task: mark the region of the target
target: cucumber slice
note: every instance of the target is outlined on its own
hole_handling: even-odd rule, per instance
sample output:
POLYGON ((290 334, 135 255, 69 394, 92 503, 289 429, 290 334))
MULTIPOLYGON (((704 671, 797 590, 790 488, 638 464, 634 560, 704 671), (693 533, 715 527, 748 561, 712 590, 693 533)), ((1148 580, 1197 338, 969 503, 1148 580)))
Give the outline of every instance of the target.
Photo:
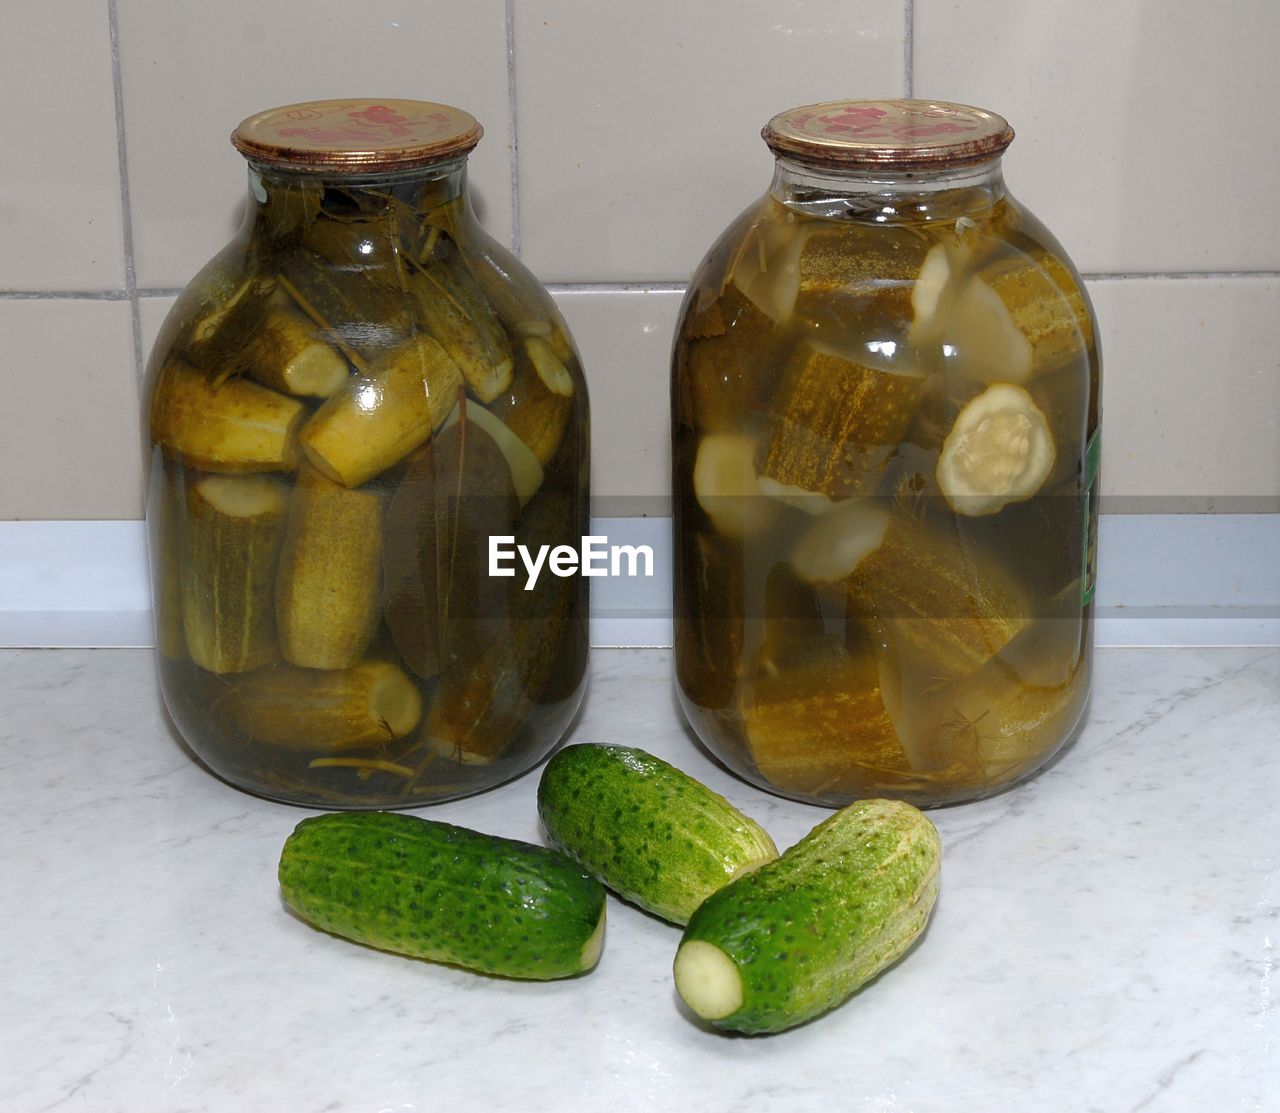
POLYGON ((935 344, 941 341, 959 290, 965 277, 965 269, 973 252, 967 245, 959 244, 937 243, 931 248, 925 258, 918 276, 912 287, 911 298, 913 317, 909 332, 909 339, 913 345, 921 346, 935 344))
POLYGON ((1046 418, 1026 389, 1007 383, 995 383, 963 408, 942 446, 936 471, 939 487, 953 509, 969 517, 994 514, 1007 504, 1028 499, 1038 491, 1053 469, 1056 451, 1046 418))
POLYGON ((944 353, 966 377, 986 382, 1001 380, 1024 382, 1030 377, 1033 369, 1033 348, 1029 339, 1020 331, 1004 301, 994 288, 981 278, 975 276, 957 293, 944 340, 944 353))
POLYGON ((808 233, 794 213, 772 202, 760 216, 743 244, 741 253, 732 268, 731 281, 756 307, 776 324, 791 318, 800 289, 800 257, 804 249, 808 233))
POLYGON ((877 506, 872 498, 856 497, 836 504, 827 513, 815 516, 792 550, 791 561, 800 577, 811 583, 842 581, 853 573, 867 556, 879 548, 884 539, 889 522, 889 513, 877 506))
POLYGON ((777 508, 772 501, 762 496, 755 466, 757 444, 752 438, 738 434, 707 434, 699 444, 693 470, 694 491, 698 502, 719 532, 730 537, 752 536, 762 532, 772 524, 777 508))

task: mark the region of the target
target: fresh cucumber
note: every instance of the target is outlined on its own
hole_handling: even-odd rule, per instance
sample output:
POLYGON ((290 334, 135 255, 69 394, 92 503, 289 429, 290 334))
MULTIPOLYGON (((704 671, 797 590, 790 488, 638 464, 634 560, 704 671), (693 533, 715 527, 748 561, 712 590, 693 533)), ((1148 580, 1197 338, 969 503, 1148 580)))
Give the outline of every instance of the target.
POLYGON ((775 861, 743 877, 711 896, 691 917, 674 962, 677 992, 696 1014, 719 1027, 745 1032, 774 1032, 797 1025, 834 1007, 904 954, 923 931, 937 895, 941 844, 933 824, 919 810, 898 801, 864 800, 838 811, 775 861))
POLYGON ((538 810, 550 842, 621 896, 670 921, 684 924, 702 901, 736 877, 778 857, 771 836, 722 797, 663 760, 636 748, 591 744, 565 747, 549 761, 538 787, 538 810))
POLYGON ((509 977, 544 980, 573 976, 594 966, 602 948, 605 923, 605 894, 598 882, 565 857, 545 848, 403 814, 368 812, 323 815, 302 820, 284 845, 278 875, 285 902, 311 924, 340 936, 384 950, 509 977))

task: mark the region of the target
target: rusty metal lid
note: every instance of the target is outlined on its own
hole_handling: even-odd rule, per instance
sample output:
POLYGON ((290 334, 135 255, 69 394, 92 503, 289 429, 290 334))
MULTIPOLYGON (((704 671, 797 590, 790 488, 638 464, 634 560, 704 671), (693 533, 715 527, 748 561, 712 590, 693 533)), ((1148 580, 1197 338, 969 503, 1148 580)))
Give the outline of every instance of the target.
POLYGON ((1015 135, 1005 118, 976 107, 953 103, 918 100, 848 100, 797 107, 776 115, 761 132, 764 140, 776 155, 825 166, 872 167, 903 171, 960 166, 989 160, 1002 153, 1015 135))
POLYGON ((232 132, 231 143, 253 162, 304 172, 371 172, 419 167, 467 155, 477 144, 484 131, 471 114, 449 105, 413 100, 346 99, 305 102, 273 108, 248 117, 232 132))

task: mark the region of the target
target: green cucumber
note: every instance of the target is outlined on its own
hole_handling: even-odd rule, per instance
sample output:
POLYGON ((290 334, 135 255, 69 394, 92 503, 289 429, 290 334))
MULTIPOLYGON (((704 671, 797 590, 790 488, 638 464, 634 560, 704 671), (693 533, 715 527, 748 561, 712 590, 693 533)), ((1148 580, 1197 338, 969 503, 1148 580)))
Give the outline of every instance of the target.
POLYGON ((279 882, 286 903, 310 924, 335 934, 383 950, 515 978, 546 980, 575 975, 594 967, 602 948, 605 923, 605 894, 598 882, 565 857, 545 848, 403 814, 368 812, 323 815, 302 820, 285 843, 279 865, 279 882))
POLYGON ((549 841, 622 897, 667 920, 683 925, 709 895, 739 876, 777 858, 777 850, 769 834, 721 796, 663 760, 636 748, 590 744, 565 747, 549 761, 538 787, 538 809, 549 841))
POLYGON ((715 893, 691 916, 675 959, 674 972, 678 994, 697 1015, 719 1027, 749 1033, 776 1032, 804 1022, 836 1006, 905 953, 923 931, 937 895, 941 848, 936 828, 919 810, 898 801, 865 799, 837 812, 776 860, 715 893))

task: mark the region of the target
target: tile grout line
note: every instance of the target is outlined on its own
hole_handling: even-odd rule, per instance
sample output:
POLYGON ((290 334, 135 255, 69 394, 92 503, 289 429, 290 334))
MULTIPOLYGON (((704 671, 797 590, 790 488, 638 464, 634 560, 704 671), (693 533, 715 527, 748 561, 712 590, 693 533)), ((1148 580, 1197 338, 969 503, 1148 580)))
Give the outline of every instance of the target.
POLYGON ((904 7, 904 73, 905 97, 909 99, 914 97, 914 0, 905 0, 904 7))
POLYGON ((79 291, 0 291, 0 300, 75 300, 120 301, 128 300, 129 294, 126 289, 116 289, 114 290, 79 291))
POLYGON ((122 231, 125 260, 125 295, 130 304, 132 340, 134 350, 135 380, 140 389, 143 373, 143 362, 139 299, 133 250, 133 232, 127 163, 122 76, 120 61, 117 6, 116 0, 107 0, 115 116, 122 219, 122 231))
POLYGON ((508 134, 511 186, 511 220, 512 252, 518 258, 521 254, 520 206, 518 148, 516 72, 514 24, 514 0, 506 0, 505 9, 508 88, 508 134))

